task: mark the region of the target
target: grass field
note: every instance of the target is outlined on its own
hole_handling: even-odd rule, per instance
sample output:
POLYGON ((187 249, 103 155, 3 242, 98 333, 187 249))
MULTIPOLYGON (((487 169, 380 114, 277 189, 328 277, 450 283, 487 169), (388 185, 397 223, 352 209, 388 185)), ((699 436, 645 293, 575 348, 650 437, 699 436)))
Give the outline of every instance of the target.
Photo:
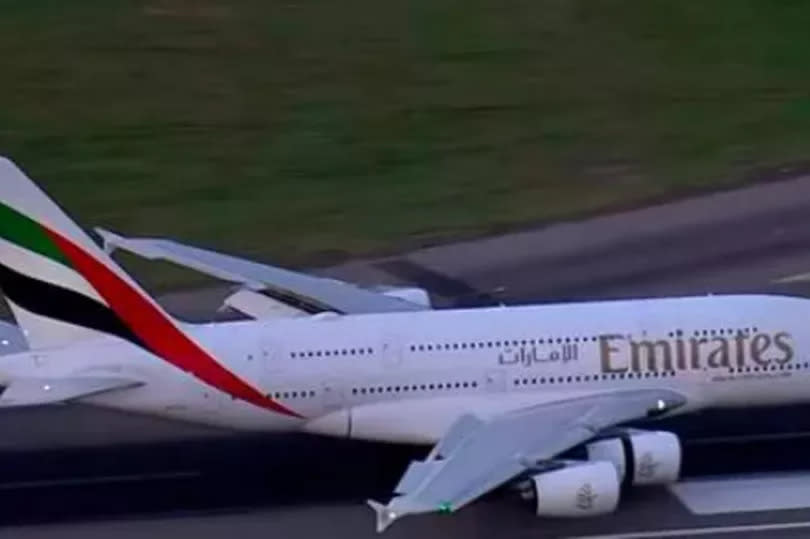
POLYGON ((552 0, 469 2, 457 0, 236 1, 0 0, 0 151, 18 161, 86 225, 102 225, 131 234, 161 234, 288 264, 309 264, 480 234, 743 181, 749 169, 808 158, 810 147, 810 3, 798 1, 552 0))

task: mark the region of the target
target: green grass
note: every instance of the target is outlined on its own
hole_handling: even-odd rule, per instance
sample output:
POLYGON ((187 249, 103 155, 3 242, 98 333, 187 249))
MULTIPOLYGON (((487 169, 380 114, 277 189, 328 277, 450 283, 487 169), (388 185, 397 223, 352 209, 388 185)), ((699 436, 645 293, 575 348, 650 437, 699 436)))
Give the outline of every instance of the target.
POLYGON ((807 158, 810 143, 810 4, 801 1, 689 0, 542 0, 471 2, 457 0, 231 1, 0 0, 0 151, 16 160, 85 225, 102 225, 130 234, 160 234, 288 264, 310 264, 481 234, 744 181, 749 169, 807 158))

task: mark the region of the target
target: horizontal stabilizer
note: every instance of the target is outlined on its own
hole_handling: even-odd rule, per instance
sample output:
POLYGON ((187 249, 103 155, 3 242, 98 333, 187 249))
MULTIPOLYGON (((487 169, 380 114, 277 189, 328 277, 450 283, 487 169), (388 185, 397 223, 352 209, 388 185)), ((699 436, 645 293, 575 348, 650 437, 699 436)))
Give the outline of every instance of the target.
POLYGON ((29 349, 25 334, 22 329, 18 326, 4 321, 0 321, 0 355, 7 355, 22 352, 29 349))
POLYGON ((0 396, 0 408, 44 405, 62 403, 111 391, 125 389, 140 386, 143 382, 131 379, 107 377, 67 377, 63 378, 23 378, 13 379, 5 388, 0 396))

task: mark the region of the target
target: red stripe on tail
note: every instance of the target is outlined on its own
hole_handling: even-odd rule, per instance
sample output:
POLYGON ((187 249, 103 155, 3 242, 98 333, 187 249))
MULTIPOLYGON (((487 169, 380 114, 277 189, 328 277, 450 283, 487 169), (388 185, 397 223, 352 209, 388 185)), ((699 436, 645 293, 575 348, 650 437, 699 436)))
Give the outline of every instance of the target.
POLYGON ((179 368, 191 373, 204 382, 232 396, 269 410, 294 417, 302 416, 261 393, 221 365, 215 359, 184 333, 147 298, 104 264, 63 236, 46 228, 47 233, 72 264, 91 284, 129 328, 147 345, 151 352, 179 368))

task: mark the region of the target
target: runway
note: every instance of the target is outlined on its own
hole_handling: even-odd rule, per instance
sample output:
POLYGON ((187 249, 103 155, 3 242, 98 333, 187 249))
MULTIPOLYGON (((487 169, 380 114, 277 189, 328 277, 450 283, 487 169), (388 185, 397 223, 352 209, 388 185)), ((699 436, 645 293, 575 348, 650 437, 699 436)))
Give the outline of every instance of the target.
MULTIPOLYGON (((0 537, 241 537, 373 537, 373 517, 363 500, 369 497, 386 498, 407 462, 421 452, 417 449, 295 436, 246 436, 75 406, 29 410, 0 414, 0 523, 0 537)), ((425 250, 396 257, 350 264, 321 272, 341 277, 415 284, 429 288, 440 305, 472 306, 499 302, 520 303, 679 294, 737 292, 776 292, 810 296, 810 283, 800 276, 810 271, 810 180, 802 179, 763 186, 740 193, 722 194, 655 208, 537 231, 532 238, 517 236, 425 250), (743 210, 729 209, 729 198, 743 210), (571 241, 558 247, 561 237, 571 241)), ((561 521, 535 518, 529 508, 503 494, 494 495, 452 516, 413 517, 393 525, 387 537, 622 537, 685 536, 688 528, 695 536, 800 537, 810 535, 810 510, 768 511, 729 515, 694 515, 667 489, 630 490, 616 514, 591 520, 561 521)), ((684 473, 686 477, 804 469, 810 450, 810 406, 738 412, 709 412, 664 423, 686 438, 684 473)), ((189 319, 204 319, 217 308, 224 290, 170 295, 162 300, 173 311, 189 319)))
MULTIPOLYGON (((221 537, 236 529, 241 537, 374 537, 372 515, 362 502, 367 497, 384 497, 408 460, 420 454, 417 449, 335 440, 314 440, 299 435, 150 444, 146 446, 5 453, 2 464, 3 480, 0 484, 0 510, 6 527, 0 529, 0 536, 19 537, 221 537)), ((517 537, 563 537, 594 534, 638 532, 642 530, 776 523, 810 518, 810 510, 759 514, 694 516, 665 488, 629 490, 618 513, 597 519, 572 521, 540 519, 510 493, 496 493, 452 516, 415 517, 396 524, 386 535, 390 537, 489 537, 506 529, 517 537)), ((688 479, 718 473, 735 474, 753 470, 775 472, 797 469, 810 448, 810 436, 786 443, 782 440, 754 442, 686 442, 683 474, 688 479)))
MULTIPOLYGON (((6 524, 0 536, 28 538, 85 537, 222 537, 236 532, 241 537, 374 537, 372 514, 362 503, 366 496, 383 496, 414 451, 406 449, 327 440, 314 444, 302 437, 284 437, 277 439, 244 439, 240 443, 226 442, 151 445, 146 448, 84 450, 12 455, 3 461, 6 478, 0 486, 0 505, 6 524), (8 477, 11 469, 20 477, 8 477)), ((535 518, 528 507, 506 493, 496 493, 452 516, 415 517, 396 524, 385 534, 389 537, 493 537, 506 532, 515 537, 569 537, 636 533, 684 528, 759 526, 808 521, 809 510, 701 516, 691 514, 673 494, 662 488, 629 490, 617 514, 590 520, 563 521, 535 518)), ((684 474, 687 479, 704 476, 708 471, 730 473, 754 470, 789 470, 798 464, 810 448, 810 438, 789 444, 781 442, 747 443, 744 451, 732 444, 686 445, 684 474)), ((802 529, 766 527, 760 532, 769 537, 802 529)))

